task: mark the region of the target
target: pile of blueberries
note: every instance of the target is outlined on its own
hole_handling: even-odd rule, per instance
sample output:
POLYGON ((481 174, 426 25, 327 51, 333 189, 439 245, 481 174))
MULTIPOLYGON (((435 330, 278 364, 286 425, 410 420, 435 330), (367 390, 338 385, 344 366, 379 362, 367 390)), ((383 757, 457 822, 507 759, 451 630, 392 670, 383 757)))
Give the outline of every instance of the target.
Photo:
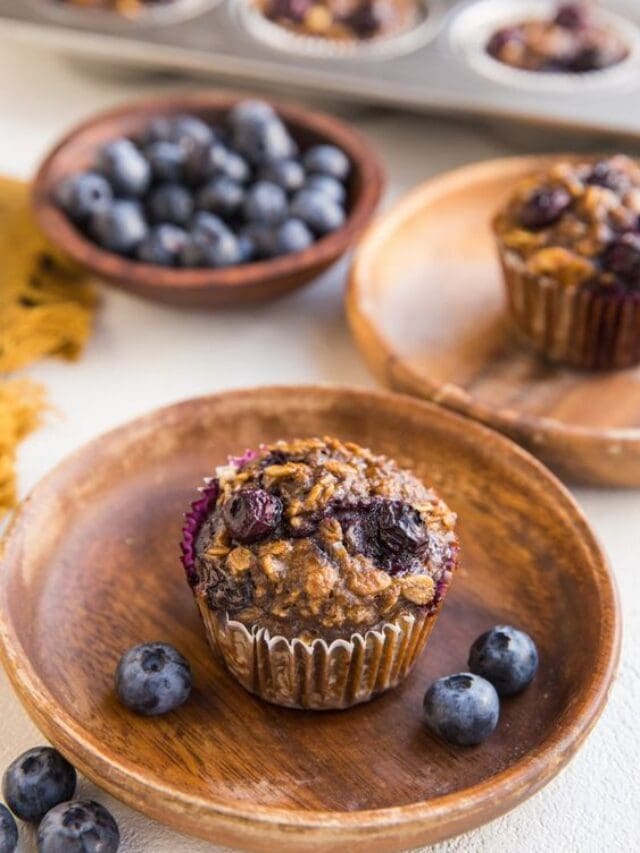
POLYGON ((42 746, 30 749, 17 758, 6 770, 3 777, 3 796, 9 808, 0 803, 0 853, 14 853, 18 844, 19 834, 14 815, 26 822, 37 826, 37 845, 39 853, 89 853, 93 851, 103 853, 116 853, 120 843, 120 834, 116 821, 108 810, 97 802, 89 800, 73 800, 78 779, 75 769, 61 754, 51 747, 42 746))
POLYGON ((122 137, 106 144, 99 152, 93 170, 70 175, 55 190, 56 203, 83 233, 105 250, 150 264, 168 267, 221 268, 277 257, 306 249, 318 239, 340 228, 345 222, 351 164, 345 152, 331 144, 317 144, 301 152, 282 120, 267 102, 244 100, 231 109, 224 125, 212 127, 194 115, 155 118, 136 139, 122 137))
POLYGON ((477 638, 471 647, 468 662, 470 671, 447 676, 436 680, 427 691, 424 698, 424 712, 427 725, 439 737, 455 745, 466 746, 479 744, 493 732, 498 723, 501 697, 512 696, 524 689, 532 680, 538 668, 538 651, 530 635, 511 626, 495 626, 477 638))

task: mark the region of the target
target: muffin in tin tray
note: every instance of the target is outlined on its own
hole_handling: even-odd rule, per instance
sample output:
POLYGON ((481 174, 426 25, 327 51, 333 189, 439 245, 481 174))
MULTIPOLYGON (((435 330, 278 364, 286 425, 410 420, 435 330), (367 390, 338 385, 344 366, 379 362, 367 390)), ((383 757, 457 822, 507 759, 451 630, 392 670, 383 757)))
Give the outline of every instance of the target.
POLYGON ((580 92, 586 88, 615 87, 633 82, 640 67, 640 32, 634 22, 606 8, 583 2, 561 2, 550 0, 482 0, 468 4, 454 19, 450 31, 450 42, 454 52, 478 72, 506 85, 543 90, 552 93, 580 92))
POLYGON ((109 29, 115 27, 168 25, 200 15, 219 4, 222 0, 27 0, 40 14, 62 23, 109 29))
POLYGON ((257 39, 274 48, 296 54, 320 57, 349 58, 363 59, 392 57, 414 51, 435 35, 442 19, 441 0, 236 0, 235 9, 243 26, 257 39))

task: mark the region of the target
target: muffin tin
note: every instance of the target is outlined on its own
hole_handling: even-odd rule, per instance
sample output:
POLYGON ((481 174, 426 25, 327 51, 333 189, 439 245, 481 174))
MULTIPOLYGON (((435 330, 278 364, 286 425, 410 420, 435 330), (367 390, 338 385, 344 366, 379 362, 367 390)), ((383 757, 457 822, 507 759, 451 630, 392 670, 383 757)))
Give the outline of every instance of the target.
MULTIPOLYGON (((427 0, 430 11, 422 28, 369 45, 332 49, 329 44, 318 53, 306 44, 318 40, 292 37, 283 30, 283 38, 271 39, 260 34, 263 28, 247 25, 246 0, 221 0, 217 3, 176 0, 176 13, 184 3, 189 3, 189 18, 174 15, 170 25, 159 15, 149 14, 131 24, 112 14, 96 16, 69 8, 62 17, 42 9, 49 0, 4 0, 0 13, 0 35, 45 42, 67 53, 115 63, 200 73, 238 80, 285 85, 288 91, 314 91, 335 97, 416 109, 511 118, 612 133, 640 135, 640 113, 635 109, 640 91, 640 61, 636 38, 640 12, 631 0, 610 0, 605 14, 623 22, 631 50, 630 57, 609 72, 592 72, 567 76, 516 72, 482 54, 473 20, 479 9, 498 25, 514 17, 520 9, 526 14, 531 11, 531 0, 466 0, 427 0)), ((535 3, 543 15, 552 2, 535 3)))

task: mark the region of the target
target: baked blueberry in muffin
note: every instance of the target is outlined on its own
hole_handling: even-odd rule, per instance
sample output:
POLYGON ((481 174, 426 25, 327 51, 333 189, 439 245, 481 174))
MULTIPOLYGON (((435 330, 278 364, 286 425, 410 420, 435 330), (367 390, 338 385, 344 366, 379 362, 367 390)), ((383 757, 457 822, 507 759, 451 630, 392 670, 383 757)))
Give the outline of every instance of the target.
POLYGON ((454 530, 455 516, 430 488, 392 461, 354 444, 328 438, 278 442, 220 469, 188 516, 183 543, 183 560, 210 638, 221 650, 229 667, 248 688, 274 702, 304 707, 348 707, 396 684, 408 671, 426 641, 456 565, 458 547, 454 530), (308 664, 282 682, 277 673, 299 654, 308 664), (389 682, 382 663, 389 654, 399 655, 397 671, 389 682), (329 658, 334 668, 331 682, 325 683, 319 673, 329 658), (380 678, 372 676, 375 659, 380 678), (239 649, 242 636, 248 648, 239 649), (271 653, 277 646, 278 661, 271 653))
POLYGON ((599 160, 567 160, 554 163, 543 173, 534 175, 520 183, 494 219, 494 228, 506 281, 510 308, 517 325, 534 346, 553 360, 588 368, 626 367, 640 361, 640 166, 622 154, 599 160))
POLYGON ((504 64, 524 71, 578 73, 601 70, 617 64, 627 57, 629 52, 628 46, 612 28, 601 21, 586 2, 570 2, 560 5, 552 17, 528 19, 501 28, 492 35, 485 48, 491 56, 504 64))

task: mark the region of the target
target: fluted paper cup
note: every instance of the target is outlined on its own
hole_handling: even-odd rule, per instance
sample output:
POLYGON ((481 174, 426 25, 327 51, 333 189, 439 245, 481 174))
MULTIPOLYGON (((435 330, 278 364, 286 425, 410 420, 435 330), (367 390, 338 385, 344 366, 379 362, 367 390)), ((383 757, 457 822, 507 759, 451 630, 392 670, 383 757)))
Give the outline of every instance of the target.
POLYGON ((550 275, 536 275, 528 271, 521 256, 516 252, 507 248, 498 239, 498 249, 506 286, 510 313, 520 333, 533 347, 550 361, 585 369, 619 369, 632 366, 640 362, 640 294, 598 290, 583 286, 569 286, 550 275))
POLYGON ((210 644, 222 657, 228 669, 247 690, 272 703, 292 708, 318 710, 345 709, 367 701, 399 684, 408 674, 423 650, 436 621, 437 611, 403 615, 396 620, 362 634, 354 633, 349 640, 336 639, 328 643, 321 638, 308 642, 300 638, 288 639, 256 626, 249 628, 223 613, 210 610, 205 600, 199 598, 198 605, 210 644))

